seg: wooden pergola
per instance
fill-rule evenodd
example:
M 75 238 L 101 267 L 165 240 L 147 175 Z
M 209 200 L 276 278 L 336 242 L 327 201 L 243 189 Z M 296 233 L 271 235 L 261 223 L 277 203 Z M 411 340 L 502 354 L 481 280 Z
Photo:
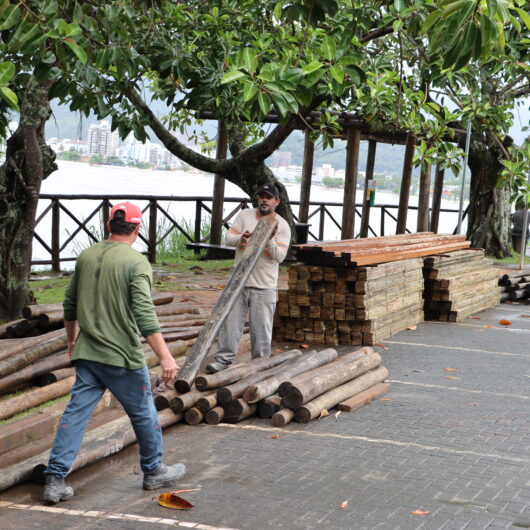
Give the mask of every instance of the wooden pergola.
M 405 145 L 397 221 L 396 234 L 405 234 L 412 176 L 414 149 L 418 139 L 414 135 L 398 129 L 391 131 L 374 131 L 367 122 L 357 119 L 353 113 L 329 111 L 329 114 L 336 116 L 343 131 L 337 138 L 346 140 L 346 160 L 341 239 L 353 239 L 355 235 L 355 198 L 357 186 L 360 145 L 361 140 L 368 141 L 368 152 L 365 176 L 361 221 L 359 232 L 361 238 L 367 237 L 370 215 L 370 204 L 368 192 L 369 181 L 373 179 L 376 156 L 377 144 L 382 143 Z M 417 225 L 417 232 L 433 231 L 437 234 L 444 178 L 444 169 L 436 167 L 431 213 L 429 217 L 429 206 L 431 182 L 431 167 L 423 167 L 420 176 Z M 321 113 L 314 111 L 307 116 L 298 120 L 297 129 L 305 131 L 304 151 L 298 221 L 303 224 L 308 222 L 314 151 L 314 142 L 310 139 L 311 124 L 319 121 Z M 224 190 L 224 178 L 217 174 L 215 178 L 212 212 L 212 229 L 211 244 L 219 244 L 221 240 L 222 218 Z M 227 133 L 223 123 L 218 121 L 217 158 L 226 158 L 228 142 Z M 452 129 L 454 135 L 446 137 L 448 141 L 457 141 L 467 133 L 460 129 Z M 280 123 L 279 117 L 275 114 L 269 114 L 264 118 L 263 123 Z M 198 117 L 202 119 L 216 119 L 212 112 L 202 112 Z

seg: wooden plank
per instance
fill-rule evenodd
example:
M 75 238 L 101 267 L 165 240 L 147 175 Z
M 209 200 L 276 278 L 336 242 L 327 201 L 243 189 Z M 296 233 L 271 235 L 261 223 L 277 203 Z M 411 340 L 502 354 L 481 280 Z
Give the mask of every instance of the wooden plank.
M 386 383 L 378 383 L 372 387 L 349 399 L 339 403 L 338 408 L 341 411 L 348 412 L 352 412 L 387 393 L 390 389 L 390 384 Z

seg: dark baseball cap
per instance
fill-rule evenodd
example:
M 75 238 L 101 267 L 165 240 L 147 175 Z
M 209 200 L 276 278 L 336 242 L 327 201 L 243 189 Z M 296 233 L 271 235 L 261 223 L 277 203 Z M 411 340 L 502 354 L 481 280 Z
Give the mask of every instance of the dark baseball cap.
M 277 188 L 274 184 L 270 183 L 266 183 L 259 188 L 257 192 L 257 195 L 264 194 L 270 195 L 272 197 L 279 198 L 279 192 Z

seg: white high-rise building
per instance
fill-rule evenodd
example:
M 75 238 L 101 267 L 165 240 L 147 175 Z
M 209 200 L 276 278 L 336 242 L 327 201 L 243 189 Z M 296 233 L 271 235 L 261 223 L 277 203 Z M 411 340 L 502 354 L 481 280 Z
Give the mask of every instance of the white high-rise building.
M 90 126 L 88 130 L 88 151 L 89 155 L 99 155 L 104 157 L 108 157 L 113 155 L 118 143 L 118 138 L 116 133 L 112 133 L 110 127 L 110 123 L 104 119 L 100 124 Z

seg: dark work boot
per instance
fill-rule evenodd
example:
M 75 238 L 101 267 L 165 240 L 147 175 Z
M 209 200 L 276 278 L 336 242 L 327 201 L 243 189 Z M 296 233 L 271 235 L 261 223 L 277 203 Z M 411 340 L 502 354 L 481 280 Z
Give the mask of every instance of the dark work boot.
M 66 485 L 63 478 L 56 475 L 45 475 L 45 484 L 43 498 L 44 502 L 51 504 L 56 504 L 60 501 L 65 501 L 71 499 L 74 495 L 74 491 L 71 487 Z
M 220 361 L 217 360 L 210 363 L 206 366 L 206 371 L 211 374 L 219 372 L 223 370 L 224 370 L 230 366 L 230 363 L 227 363 Z
M 143 489 L 149 490 L 153 490 L 172 485 L 172 483 L 180 479 L 184 476 L 186 469 L 183 463 L 178 463 L 171 466 L 167 466 L 163 464 L 155 471 L 151 473 L 144 473 L 143 485 Z

